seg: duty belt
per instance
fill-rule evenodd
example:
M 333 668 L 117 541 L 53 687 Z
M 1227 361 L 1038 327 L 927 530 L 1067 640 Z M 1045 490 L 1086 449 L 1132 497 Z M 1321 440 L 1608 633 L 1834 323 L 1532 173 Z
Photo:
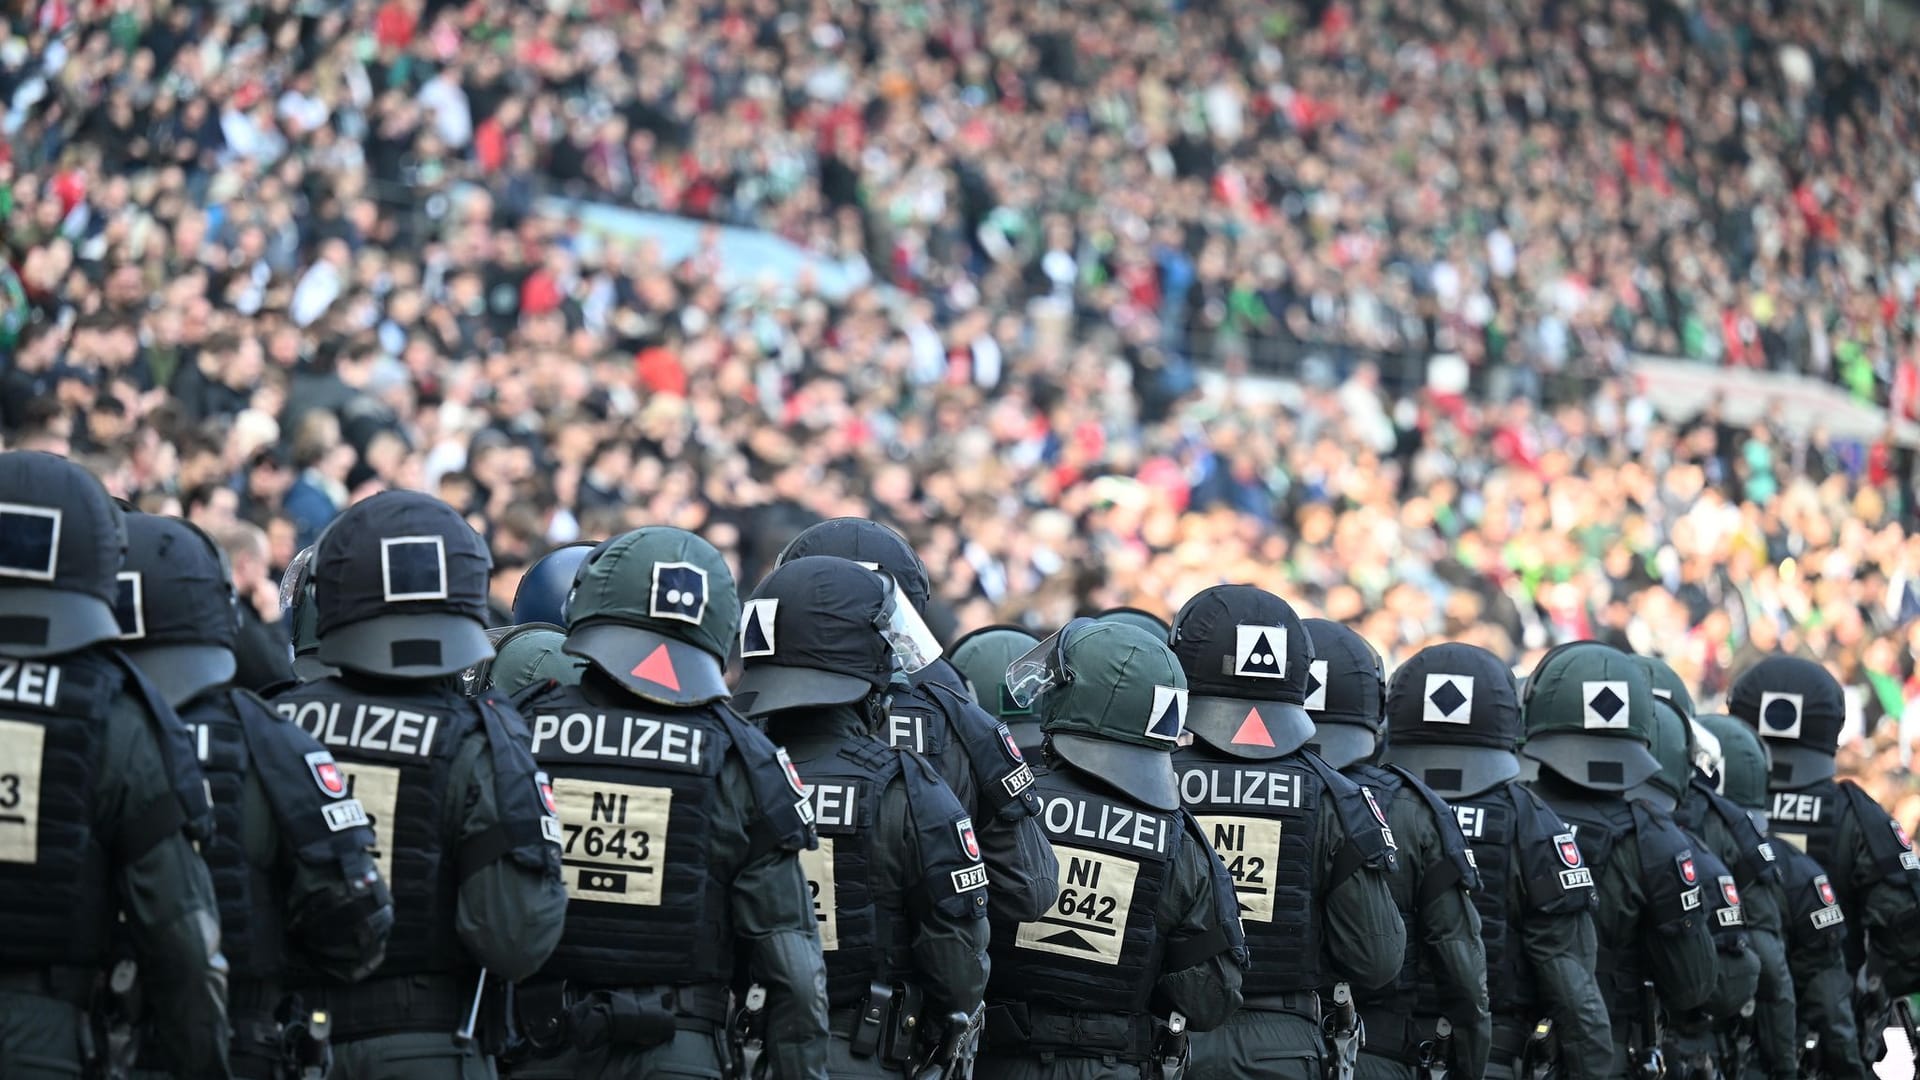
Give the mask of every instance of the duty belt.
M 1527 1045 L 1533 1034 L 1535 1025 L 1515 1015 L 1495 1014 L 1492 1023 L 1489 1060 L 1495 1062 L 1517 1062 L 1525 1056 Z M 1372 1037 L 1372 1019 L 1369 1018 L 1369 1042 Z
M 49 967 L 8 969 L 0 970 L 0 992 L 11 992 L 51 998 L 84 1010 L 90 1006 L 94 989 L 100 975 L 96 969 L 70 966 L 53 966 Z
M 995 1053 L 1051 1054 L 1059 1057 L 1114 1058 L 1130 1062 L 1146 1062 L 1152 1057 L 1156 1036 L 1155 1018 L 1147 1014 L 1076 1012 L 1020 1003 L 988 1005 L 985 1020 L 985 1046 Z
M 1368 1054 L 1388 1058 L 1409 1066 L 1419 1066 L 1420 1044 L 1426 1037 L 1414 1020 L 1378 1005 L 1369 1007 L 1363 1005 L 1360 1010 L 1365 1026 L 1366 1041 L 1364 1051 Z
M 649 1005 L 655 1004 L 679 1018 L 704 1022 L 718 1027 L 725 1025 L 729 1016 L 731 1003 L 727 987 L 721 984 L 635 987 L 601 986 L 568 981 L 567 988 L 571 995 L 582 996 L 598 990 L 630 995 Z
M 1304 990 L 1260 995 L 1249 995 L 1244 999 L 1243 1008 L 1271 1012 L 1283 1012 L 1299 1016 L 1316 1025 L 1320 1023 L 1322 1014 L 1318 994 L 1310 990 Z
M 331 1013 L 331 1038 L 336 1044 L 374 1036 L 425 1031 L 454 1032 L 465 1023 L 473 998 L 474 978 L 423 974 L 370 980 L 350 986 L 329 986 L 312 994 L 314 1007 Z

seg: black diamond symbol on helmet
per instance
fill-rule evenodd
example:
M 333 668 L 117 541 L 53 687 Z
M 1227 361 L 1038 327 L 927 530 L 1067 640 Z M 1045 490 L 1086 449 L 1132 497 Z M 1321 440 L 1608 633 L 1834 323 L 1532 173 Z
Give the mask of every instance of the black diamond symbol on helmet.
M 1603 688 L 1600 693 L 1596 695 L 1590 704 L 1595 714 L 1599 715 L 1604 720 L 1611 721 L 1626 704 L 1611 688 Z
M 1450 681 L 1441 683 L 1428 698 L 1440 711 L 1443 715 L 1450 715 L 1466 700 L 1465 695 Z

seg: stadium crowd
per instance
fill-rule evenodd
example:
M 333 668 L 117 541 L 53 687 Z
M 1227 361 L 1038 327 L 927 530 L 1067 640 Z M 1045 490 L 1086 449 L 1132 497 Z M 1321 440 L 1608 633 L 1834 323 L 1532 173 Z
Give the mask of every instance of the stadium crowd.
M 1920 394 L 1919 52 L 1840 2 L 1549 0 L 1143 0 L 1131 2 L 681 0 L 268 0 L 258 3 L 41 0 L 15 7 L 0 54 L 0 431 L 7 445 L 69 452 L 145 509 L 181 512 L 222 538 L 258 617 L 278 620 L 277 571 L 349 502 L 386 487 L 424 488 L 463 508 L 493 547 L 502 606 L 526 562 L 554 544 L 658 521 L 702 530 L 753 578 L 797 529 L 821 515 L 871 515 L 905 530 L 937 568 L 949 632 L 1002 619 L 1057 624 L 1076 611 L 1126 604 L 1159 612 L 1214 581 L 1253 581 L 1357 626 L 1393 660 L 1443 636 L 1473 640 L 1524 664 L 1553 641 L 1589 635 L 1664 654 L 1711 700 L 1750 658 L 1779 646 L 1825 660 L 1858 695 L 1869 781 L 1911 826 L 1920 812 L 1897 731 L 1920 734 L 1920 539 L 1912 452 L 1705 416 L 1665 418 L 1623 372 L 1631 350 L 1808 373 L 1910 415 Z M 675 264 L 654 245 L 595 237 L 550 194 L 769 230 L 845 273 L 847 293 L 729 261 L 717 233 Z M 1427 393 L 1407 377 L 1435 352 L 1459 353 L 1474 373 L 1464 397 Z M 1297 396 L 1250 393 L 1246 372 L 1299 377 Z

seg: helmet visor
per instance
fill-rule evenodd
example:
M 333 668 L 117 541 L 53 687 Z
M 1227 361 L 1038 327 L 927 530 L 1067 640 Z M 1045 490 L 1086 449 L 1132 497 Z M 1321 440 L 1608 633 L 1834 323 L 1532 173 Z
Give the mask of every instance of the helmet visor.
M 310 576 L 311 565 L 317 545 L 310 545 L 299 552 L 290 562 L 283 575 L 279 591 L 279 605 L 283 615 L 301 601 L 301 594 Z
M 1006 689 L 1008 698 L 1018 707 L 1030 709 L 1045 691 L 1069 680 L 1071 676 L 1065 661 L 1065 646 L 1070 637 L 1084 627 L 1095 625 L 1096 619 L 1081 617 L 1073 620 L 1060 630 L 1031 648 L 1008 666 L 1006 673 Z
M 897 584 L 882 572 L 889 585 L 889 595 L 879 628 L 890 648 L 899 670 L 910 675 L 920 671 L 941 657 L 943 651 L 937 640 L 909 600 L 905 600 Z

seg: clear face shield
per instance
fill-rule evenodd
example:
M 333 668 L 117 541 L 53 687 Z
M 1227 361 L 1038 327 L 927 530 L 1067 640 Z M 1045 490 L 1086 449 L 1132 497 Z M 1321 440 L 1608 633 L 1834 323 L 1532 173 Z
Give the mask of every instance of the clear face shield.
M 1020 708 L 1031 709 L 1044 692 L 1070 680 L 1071 674 L 1065 660 L 1065 647 L 1070 638 L 1084 628 L 1096 625 L 1096 619 L 1081 617 L 1071 621 L 1059 631 L 1039 643 L 1010 664 L 1006 672 L 1007 695 Z
M 1720 740 L 1711 730 L 1696 721 L 1689 720 L 1696 743 L 1692 764 L 1703 772 L 1718 777 L 1723 766 L 1724 754 Z
M 279 590 L 279 606 L 284 615 L 302 601 L 305 586 L 310 579 L 311 565 L 318 545 L 310 545 L 299 552 L 290 562 L 283 575 Z
M 904 599 L 892 578 L 884 573 L 878 575 L 888 584 L 888 598 L 879 622 L 879 630 L 891 649 L 897 669 L 910 675 L 920 671 L 942 656 L 941 646 L 911 603 Z

